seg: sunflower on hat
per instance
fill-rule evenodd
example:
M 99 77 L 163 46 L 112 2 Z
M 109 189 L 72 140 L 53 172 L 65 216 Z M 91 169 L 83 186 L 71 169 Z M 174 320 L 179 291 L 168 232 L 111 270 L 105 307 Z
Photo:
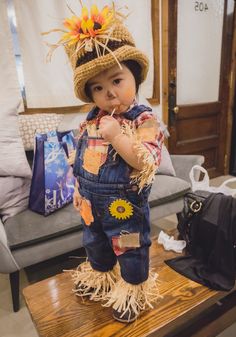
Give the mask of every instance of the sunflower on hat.
M 99 13 L 99 11 L 96 5 L 92 5 L 90 12 L 91 14 L 89 18 L 89 12 L 85 5 L 82 9 L 82 13 L 80 17 L 74 15 L 70 18 L 66 18 L 63 23 L 65 28 L 69 30 L 62 37 L 61 41 L 67 43 L 70 45 L 74 44 L 81 40 L 88 38 L 93 38 L 98 35 L 104 34 L 111 25 L 113 21 L 114 17 L 114 12 L 106 5 Z
M 85 51 L 92 51 L 95 45 L 95 47 L 99 57 L 100 52 L 98 46 L 108 49 L 106 45 L 98 39 L 119 40 L 111 37 L 112 29 L 115 23 L 119 22 L 117 16 L 124 17 L 122 14 L 115 11 L 114 5 L 111 7 L 105 5 L 100 12 L 96 5 L 92 5 L 90 11 L 90 16 L 88 10 L 86 6 L 82 6 L 81 15 L 80 17 L 75 14 L 71 8 L 67 5 L 73 15 L 71 18 L 67 18 L 62 22 L 66 30 L 62 29 L 54 29 L 47 32 L 42 33 L 43 36 L 52 32 L 62 32 L 63 34 L 59 41 L 55 44 L 47 44 L 50 48 L 48 55 L 48 59 L 50 60 L 53 52 L 57 47 L 61 45 L 65 47 L 67 46 L 70 47 L 77 44 L 76 52 L 84 48 Z

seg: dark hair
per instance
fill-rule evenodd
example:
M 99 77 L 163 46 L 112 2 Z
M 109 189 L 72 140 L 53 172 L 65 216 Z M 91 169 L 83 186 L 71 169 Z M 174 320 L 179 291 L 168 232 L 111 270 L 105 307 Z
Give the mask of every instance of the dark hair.
M 142 70 L 140 65 L 137 61 L 131 60 L 126 60 L 121 62 L 122 63 L 129 69 L 134 77 L 135 81 L 136 89 L 136 93 L 138 92 L 140 84 L 141 84 L 141 70 Z M 91 92 L 90 87 L 87 82 L 85 85 L 85 93 L 88 98 L 92 101 L 92 96 Z
M 137 61 L 131 60 L 126 60 L 121 63 L 124 63 L 126 67 L 130 70 L 134 77 L 136 86 L 136 93 L 138 92 L 140 84 L 141 84 L 141 74 L 142 70 L 140 65 Z

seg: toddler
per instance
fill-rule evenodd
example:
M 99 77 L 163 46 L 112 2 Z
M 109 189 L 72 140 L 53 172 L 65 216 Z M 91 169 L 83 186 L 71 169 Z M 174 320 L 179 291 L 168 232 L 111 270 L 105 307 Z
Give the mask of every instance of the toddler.
M 159 123 L 149 107 L 138 104 L 136 96 L 140 85 L 145 79 L 148 71 L 148 58 L 136 47 L 131 35 L 122 22 L 120 14 L 116 12 L 115 8 L 106 6 L 100 11 L 93 5 L 90 12 L 83 6 L 81 18 L 74 16 L 70 19 L 65 20 L 65 26 L 68 30 L 59 42 L 64 46 L 71 62 L 74 73 L 74 86 L 76 96 L 85 102 L 93 102 L 95 106 L 88 114 L 86 119 L 81 125 L 73 169 L 77 182 L 73 202 L 75 207 L 81 214 L 83 226 L 83 246 L 85 247 L 88 259 L 73 272 L 75 291 L 78 296 L 88 296 L 91 300 L 100 301 L 105 305 L 113 307 L 113 317 L 120 322 L 133 322 L 141 312 L 158 300 L 157 275 L 149 270 L 150 224 L 148 198 L 156 170 L 160 163 L 163 135 L 160 130 Z

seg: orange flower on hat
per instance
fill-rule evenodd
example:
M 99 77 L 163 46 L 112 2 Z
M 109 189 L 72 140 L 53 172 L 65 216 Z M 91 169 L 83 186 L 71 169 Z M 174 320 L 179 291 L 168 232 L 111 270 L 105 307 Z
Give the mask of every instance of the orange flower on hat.
M 102 34 L 107 33 L 107 29 L 110 27 L 113 22 L 114 16 L 114 10 L 106 5 L 100 12 L 96 5 L 92 5 L 90 12 L 90 17 L 87 7 L 82 7 L 81 18 L 74 15 L 70 18 L 66 18 L 63 23 L 65 28 L 69 30 L 62 36 L 61 42 L 65 42 L 66 44 L 71 45 L 76 43 L 84 39 L 93 38 L 97 36 Z

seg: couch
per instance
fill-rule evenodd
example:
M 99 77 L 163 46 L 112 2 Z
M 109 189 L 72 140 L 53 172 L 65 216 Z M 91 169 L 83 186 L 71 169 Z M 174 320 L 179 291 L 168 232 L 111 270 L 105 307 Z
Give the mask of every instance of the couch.
M 3 224 L 0 220 L 0 273 L 5 273 L 9 274 L 13 304 L 13 308 L 15 312 L 19 310 L 19 271 L 24 268 L 82 247 L 82 227 L 79 214 L 73 209 L 73 205 L 71 204 L 46 217 L 33 212 L 27 209 L 14 216 L 10 217 Z M 177 214 L 183 209 L 183 195 L 191 189 L 189 178 L 189 172 L 193 165 L 197 164 L 202 165 L 205 157 L 197 155 L 172 155 L 171 159 L 175 170 L 176 176 L 172 176 L 163 174 L 157 174 L 153 186 L 149 201 L 151 213 L 151 223 L 155 223 L 159 219 L 175 213 Z

